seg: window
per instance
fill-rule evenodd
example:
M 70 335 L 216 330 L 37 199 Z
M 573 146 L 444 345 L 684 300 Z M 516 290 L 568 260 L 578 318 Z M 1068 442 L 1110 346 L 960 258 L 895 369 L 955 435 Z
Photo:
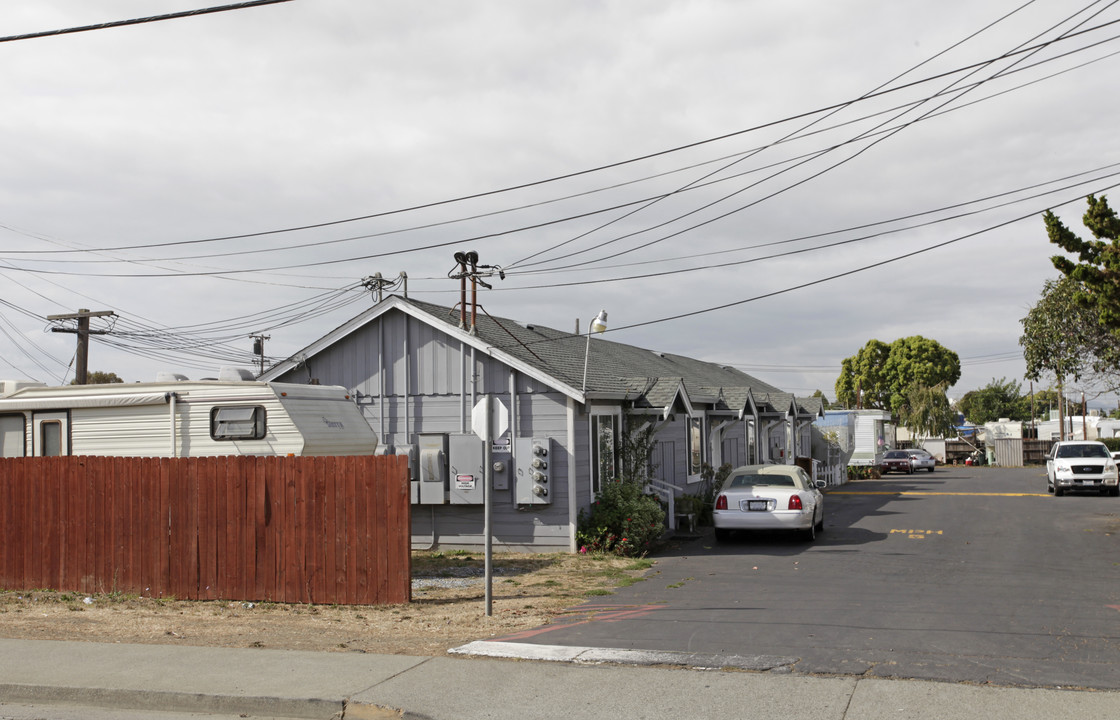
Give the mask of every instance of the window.
M 6 415 L 0 417 L 0 457 L 23 457 L 25 453 L 25 420 L 23 415 Z
M 688 459 L 688 474 L 690 482 L 695 482 L 699 480 L 704 460 L 703 417 L 689 417 L 687 431 Z
M 45 457 L 58 457 L 63 455 L 62 448 L 62 423 L 59 421 L 47 421 L 40 424 L 41 442 L 41 455 Z
M 615 415 L 602 415 L 594 414 L 590 416 L 591 438 L 591 490 L 593 494 L 599 492 L 604 482 L 609 481 L 618 477 L 618 446 L 619 418 Z
M 266 432 L 266 423 L 265 410 L 263 406 L 240 407 L 224 406 L 212 408 L 211 412 L 210 433 L 212 439 L 221 441 L 234 440 L 260 439 L 264 437 Z

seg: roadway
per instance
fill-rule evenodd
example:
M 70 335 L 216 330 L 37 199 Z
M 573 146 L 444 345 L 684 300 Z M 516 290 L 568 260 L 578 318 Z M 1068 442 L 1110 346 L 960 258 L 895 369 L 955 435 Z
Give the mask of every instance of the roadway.
M 1120 688 L 1120 499 L 1092 495 L 1048 496 L 1042 468 L 953 467 L 851 483 L 827 491 L 825 530 L 814 543 L 770 533 L 738 537 L 718 545 L 709 530 L 696 540 L 675 540 L 644 581 L 576 608 L 554 624 L 496 640 L 526 644 L 793 658 L 792 672 L 920 679 L 1032 687 Z

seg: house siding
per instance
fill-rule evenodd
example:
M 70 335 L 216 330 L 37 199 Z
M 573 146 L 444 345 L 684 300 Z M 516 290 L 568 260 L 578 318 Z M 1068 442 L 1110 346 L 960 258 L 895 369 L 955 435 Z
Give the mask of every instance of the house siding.
M 323 384 L 340 384 L 352 390 L 365 418 L 386 446 L 417 445 L 420 433 L 471 434 L 471 411 L 482 394 L 493 394 L 511 413 L 511 438 L 550 438 L 551 503 L 518 508 L 512 476 L 507 490 L 495 490 L 492 495 L 492 530 L 495 544 L 542 549 L 567 549 L 569 545 L 567 397 L 520 372 L 426 323 L 402 313 L 390 313 L 362 327 L 310 358 L 305 367 L 291 370 L 277 379 L 292 382 L 307 382 L 310 377 Z M 461 504 L 413 505 L 412 542 L 416 547 L 483 544 L 483 505 Z M 587 421 L 585 415 L 577 416 L 575 457 L 587 457 Z M 590 503 L 588 468 L 577 473 L 577 495 L 582 507 Z

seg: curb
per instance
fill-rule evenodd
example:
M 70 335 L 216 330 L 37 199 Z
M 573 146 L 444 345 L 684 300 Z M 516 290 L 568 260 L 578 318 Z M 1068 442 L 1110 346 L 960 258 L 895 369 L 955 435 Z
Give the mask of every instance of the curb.
M 563 662 L 577 664 L 616 664 L 642 666 L 675 666 L 700 670 L 719 670 L 728 669 L 759 672 L 790 673 L 800 658 L 762 655 L 756 656 L 726 655 L 672 651 L 660 651 L 545 645 L 497 641 L 476 641 L 448 650 L 449 654 L 496 658 Z
M 288 699 L 275 697 L 220 695 L 155 691 L 7 684 L 0 684 L 0 696 L 8 703 L 81 705 L 112 709 L 119 709 L 261 716 L 323 720 L 346 717 L 369 718 L 395 718 L 406 717 L 397 710 L 395 715 L 351 715 L 345 701 L 320 699 Z

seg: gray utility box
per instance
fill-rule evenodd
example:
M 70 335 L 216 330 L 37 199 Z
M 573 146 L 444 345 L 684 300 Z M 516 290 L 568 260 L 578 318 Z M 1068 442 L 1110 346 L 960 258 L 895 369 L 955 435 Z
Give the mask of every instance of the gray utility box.
M 550 504 L 553 500 L 552 466 L 553 460 L 551 438 L 519 438 L 515 441 L 516 459 L 515 482 L 515 502 L 519 505 L 533 505 Z
M 419 480 L 413 484 L 418 487 L 418 504 L 445 504 L 447 500 L 447 465 L 448 439 L 446 434 L 420 434 L 419 439 Z
M 474 434 L 453 434 L 448 436 L 448 447 L 449 471 L 448 479 L 451 504 L 482 504 L 484 500 L 484 442 Z

